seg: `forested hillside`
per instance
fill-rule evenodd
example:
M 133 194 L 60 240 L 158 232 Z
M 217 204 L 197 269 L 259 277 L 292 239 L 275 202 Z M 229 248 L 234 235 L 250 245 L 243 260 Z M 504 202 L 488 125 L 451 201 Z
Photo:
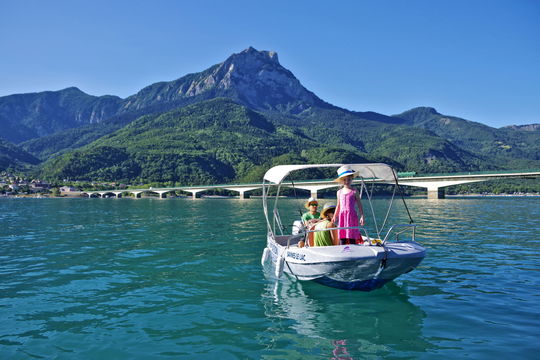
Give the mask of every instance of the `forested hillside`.
M 313 122 L 308 127 L 277 124 L 261 114 L 227 99 L 220 98 L 202 102 L 157 115 L 147 115 L 139 118 L 116 132 L 102 137 L 79 150 L 49 161 L 45 164 L 42 176 L 49 179 L 62 178 L 77 180 L 115 180 L 148 182 L 209 183 L 239 181 L 256 181 L 266 167 L 276 163 L 305 162 L 388 161 L 401 169 L 426 167 L 433 171 L 456 170 L 474 164 L 477 159 L 435 136 L 417 129 L 406 128 L 387 129 L 364 127 L 329 131 L 319 123 Z M 369 152 L 360 151 L 353 138 L 366 134 L 381 141 L 372 144 L 368 141 Z M 410 143 L 398 140 L 403 132 L 407 133 Z M 344 142 L 344 138 L 352 139 L 350 144 Z M 425 156 L 432 157 L 426 161 Z
M 426 107 L 419 107 L 395 116 L 395 118 L 409 120 L 412 126 L 428 130 L 449 141 L 463 149 L 471 152 L 491 161 L 499 167 L 508 169 L 517 168 L 540 167 L 540 130 L 532 124 L 527 127 L 506 127 L 498 129 L 490 127 L 480 123 L 466 120 L 457 117 L 442 115 L 432 108 Z
M 20 171 L 27 169 L 33 165 L 37 165 L 39 162 L 39 160 L 19 147 L 4 140 L 0 139 L 0 171 L 5 171 L 3 170 L 10 169 Z
M 288 126 L 276 126 L 262 115 L 227 99 L 220 98 L 195 104 L 158 115 L 148 115 L 140 118 L 114 133 L 105 136 L 83 148 L 47 162 L 44 167 L 43 176 L 47 178 L 66 178 L 77 180 L 99 179 L 104 180 L 119 180 L 191 183 L 206 183 L 227 182 L 240 179 L 246 180 L 252 178 L 252 171 L 259 173 L 258 165 L 269 164 L 283 154 L 299 155 L 303 153 L 309 157 L 308 149 L 318 149 L 320 145 L 300 132 Z M 356 152 L 338 149 L 332 149 L 343 158 L 362 159 Z
M 495 129 L 479 123 L 440 114 L 432 108 L 416 108 L 395 116 L 346 110 L 327 103 L 305 88 L 295 76 L 280 64 L 276 53 L 249 48 L 199 73 L 185 75 L 176 80 L 149 85 L 126 99 L 110 96 L 98 97 L 87 95 L 75 87 L 55 92 L 15 95 L 0 98 L 0 137 L 10 140 L 0 150 L 5 166 L 32 167 L 34 171 L 52 181 L 63 179 L 98 180 L 132 182 L 160 182 L 190 184 L 259 181 L 265 169 L 276 163 L 302 163 L 382 161 L 391 163 L 400 170 L 424 173 L 522 168 L 540 168 L 540 132 L 536 126 Z

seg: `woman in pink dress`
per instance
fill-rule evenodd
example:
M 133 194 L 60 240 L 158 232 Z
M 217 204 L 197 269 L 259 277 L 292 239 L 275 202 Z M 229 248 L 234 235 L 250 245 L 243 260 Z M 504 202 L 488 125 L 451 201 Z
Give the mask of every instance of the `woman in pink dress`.
M 338 178 L 335 180 L 344 186 L 337 192 L 337 205 L 333 221 L 336 224 L 336 218 L 340 228 L 341 227 L 356 227 L 364 225 L 364 214 L 358 191 L 351 186 L 356 171 L 345 165 L 338 169 Z M 338 235 L 341 245 L 363 243 L 362 237 L 358 228 L 354 228 L 350 229 L 338 229 Z M 356 210 L 356 209 L 356 205 L 360 214 L 360 219 Z

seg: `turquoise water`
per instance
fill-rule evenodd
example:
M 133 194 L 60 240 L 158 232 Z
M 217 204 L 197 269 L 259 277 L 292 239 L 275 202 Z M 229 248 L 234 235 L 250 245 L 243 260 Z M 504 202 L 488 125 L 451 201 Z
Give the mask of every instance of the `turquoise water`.
M 373 292 L 349 292 L 311 283 L 301 283 L 285 278 L 277 281 L 261 269 L 260 257 L 265 244 L 265 226 L 260 200 L 204 199 L 195 201 L 188 199 L 0 199 L 0 358 L 5 359 L 300 359 L 453 359 L 457 358 L 490 359 L 511 355 L 517 358 L 537 358 L 540 347 L 540 229 L 540 198 L 478 198 L 436 200 L 412 199 L 409 204 L 419 229 L 420 242 L 428 248 L 428 256 L 418 269 Z M 295 218 L 298 203 L 285 199 L 284 204 L 290 222 Z

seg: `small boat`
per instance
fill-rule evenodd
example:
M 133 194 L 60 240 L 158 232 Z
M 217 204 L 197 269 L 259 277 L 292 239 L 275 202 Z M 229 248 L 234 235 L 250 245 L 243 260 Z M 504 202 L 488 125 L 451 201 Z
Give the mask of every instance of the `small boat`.
M 310 233 L 340 229 L 339 225 L 335 228 L 323 230 L 310 230 L 305 228 L 300 220 L 294 221 L 291 232 L 287 232 L 278 209 L 280 191 L 286 187 L 295 187 L 295 181 L 285 179 L 291 174 L 303 174 L 340 168 L 343 164 L 282 165 L 273 167 L 266 172 L 263 179 L 263 208 L 267 224 L 267 245 L 264 250 L 261 261 L 264 266 L 273 265 L 275 276 L 280 278 L 284 273 L 300 281 L 314 281 L 328 286 L 351 290 L 370 291 L 379 288 L 401 275 L 410 272 L 419 265 L 426 255 L 426 249 L 415 241 L 416 230 L 397 180 L 396 172 L 391 166 L 381 163 L 372 164 L 346 164 L 357 173 L 353 183 L 361 185 L 360 192 L 361 196 L 365 193 L 367 200 L 362 199 L 366 219 L 370 226 L 358 226 L 364 242 L 360 244 L 325 246 L 309 246 Z M 375 216 L 375 211 L 372 200 L 374 187 L 376 183 L 383 184 L 393 184 L 393 194 L 385 211 L 384 221 L 379 225 Z M 388 224 L 388 229 L 384 233 L 392 208 L 398 190 L 409 218 L 409 223 Z M 329 187 L 339 185 L 328 180 L 301 181 L 305 188 L 306 183 L 321 188 L 325 185 Z

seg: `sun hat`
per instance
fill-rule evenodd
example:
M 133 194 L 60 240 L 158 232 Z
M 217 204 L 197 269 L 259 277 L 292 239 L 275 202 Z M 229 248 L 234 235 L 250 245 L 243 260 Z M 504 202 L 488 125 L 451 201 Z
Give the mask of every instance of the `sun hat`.
M 318 202 L 316 198 L 312 197 L 310 197 L 308 201 L 305 204 L 305 208 L 307 209 L 311 208 L 309 206 L 309 204 L 314 202 L 318 204 Z
M 343 165 L 337 170 L 338 178 L 335 180 L 333 181 L 339 181 L 339 179 L 340 179 L 347 176 L 354 175 L 356 174 L 356 171 L 352 169 L 349 165 Z
M 333 210 L 337 207 L 335 205 L 331 204 L 325 204 L 322 211 L 320 215 L 322 219 L 323 218 L 326 216 L 326 212 L 330 211 L 328 210 Z

